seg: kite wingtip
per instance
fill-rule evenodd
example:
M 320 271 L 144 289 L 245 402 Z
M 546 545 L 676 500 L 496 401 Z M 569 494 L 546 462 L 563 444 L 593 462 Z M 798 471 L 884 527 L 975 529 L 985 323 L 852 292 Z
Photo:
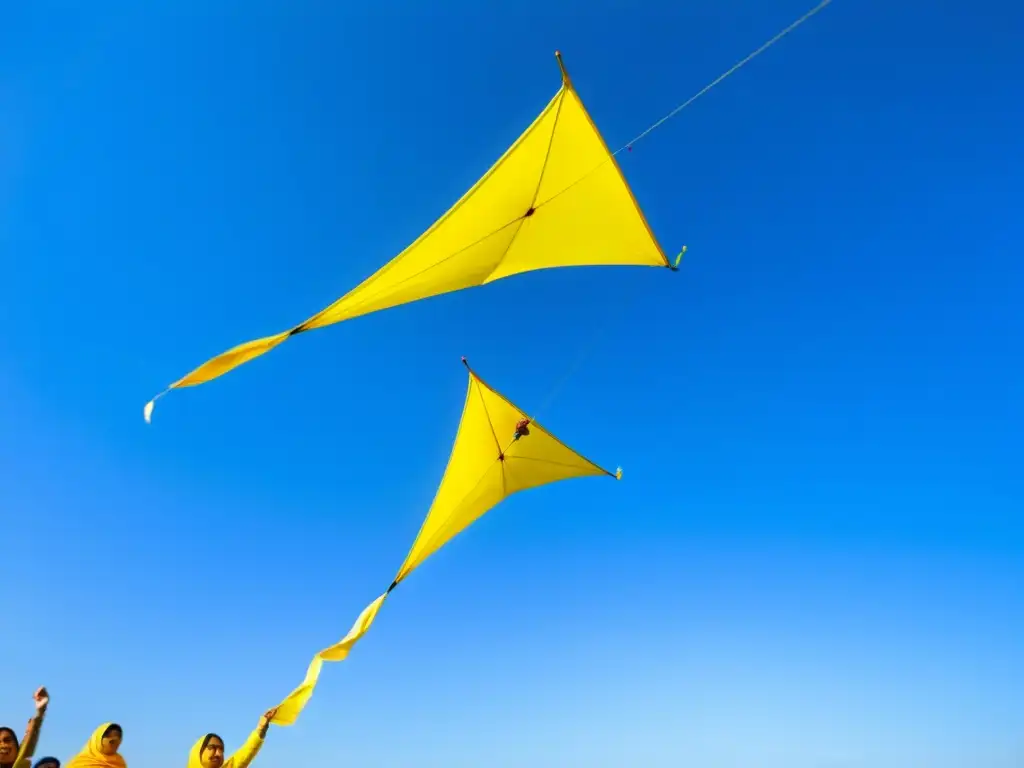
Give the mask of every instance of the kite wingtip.
M 563 84 L 569 85 L 570 81 L 568 74 L 563 61 L 561 51 L 556 49 L 555 55 L 563 80 Z
M 153 410 L 155 406 L 155 400 L 150 400 L 144 407 L 143 413 L 145 422 L 150 425 Z
M 676 256 L 674 261 L 671 266 L 672 271 L 678 271 L 679 266 L 683 257 L 687 251 L 687 247 L 688 246 L 684 245 Z
M 618 467 L 615 473 L 615 476 L 616 480 L 621 480 L 622 478 L 623 471 L 621 467 Z

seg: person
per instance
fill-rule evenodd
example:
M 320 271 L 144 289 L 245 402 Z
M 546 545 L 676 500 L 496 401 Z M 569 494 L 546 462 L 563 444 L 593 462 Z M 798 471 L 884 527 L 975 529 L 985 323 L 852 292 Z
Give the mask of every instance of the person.
M 31 768 L 31 759 L 35 752 L 45 715 L 49 702 L 49 695 L 45 687 L 40 687 L 33 696 L 35 704 L 36 713 L 29 721 L 23 738 L 20 744 L 14 731 L 8 727 L 0 727 L 0 768 Z
M 259 722 L 257 729 L 253 731 L 242 746 L 229 759 L 224 757 L 224 742 L 218 734 L 208 733 L 193 746 L 189 756 L 188 768 L 247 768 L 257 755 L 262 746 L 270 724 L 277 712 L 276 706 L 264 713 Z
M 33 768 L 61 768 L 61 763 L 57 758 L 48 756 L 35 761 Z
M 122 755 L 118 753 L 123 737 L 123 730 L 119 724 L 107 722 L 103 724 L 96 729 L 80 752 L 68 762 L 67 768 L 126 768 L 126 763 Z

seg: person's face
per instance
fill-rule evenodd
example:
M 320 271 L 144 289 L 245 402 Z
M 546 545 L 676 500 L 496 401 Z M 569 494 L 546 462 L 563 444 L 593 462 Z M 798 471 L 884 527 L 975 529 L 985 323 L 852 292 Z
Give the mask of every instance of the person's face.
M 14 762 L 17 757 L 18 748 L 15 736 L 10 731 L 4 730 L 0 732 L 0 763 L 9 764 Z
M 122 731 L 115 729 L 111 729 L 104 734 L 102 738 L 100 750 L 102 754 L 110 756 L 116 754 L 122 741 Z
M 201 763 L 204 768 L 220 768 L 224 760 L 224 746 L 222 741 L 217 737 L 211 737 L 201 754 Z

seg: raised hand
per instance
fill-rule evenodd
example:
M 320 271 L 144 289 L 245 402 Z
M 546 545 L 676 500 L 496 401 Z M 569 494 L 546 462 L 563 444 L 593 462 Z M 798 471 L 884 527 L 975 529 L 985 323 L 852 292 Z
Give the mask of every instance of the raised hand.
M 49 703 L 49 694 L 45 687 L 40 687 L 34 694 L 33 696 L 37 713 L 41 714 L 44 713 Z
M 261 736 L 265 736 L 270 725 L 278 710 L 278 707 L 273 707 L 265 712 L 260 719 L 258 728 Z
M 273 707 L 265 712 L 262 716 L 260 722 L 260 727 L 264 727 L 270 724 L 274 717 L 276 716 L 278 709 L 277 707 Z

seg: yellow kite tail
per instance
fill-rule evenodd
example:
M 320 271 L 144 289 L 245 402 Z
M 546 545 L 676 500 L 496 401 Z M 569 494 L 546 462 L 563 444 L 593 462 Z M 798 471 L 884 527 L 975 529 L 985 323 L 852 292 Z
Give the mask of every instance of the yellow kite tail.
M 239 345 L 202 365 L 169 387 L 174 389 L 206 383 L 276 347 L 291 336 L 381 310 L 485 284 L 522 273 L 551 268 L 618 265 L 666 267 L 670 265 L 616 161 L 573 86 L 559 52 L 557 59 L 562 77 L 561 87 L 528 127 L 481 178 L 455 204 L 407 248 L 334 303 L 289 331 Z M 143 409 L 148 422 L 151 418 L 155 399 Z
M 236 346 L 208 361 L 171 385 L 165 390 L 148 402 L 144 408 L 144 418 L 147 423 L 151 422 L 153 409 L 157 400 L 171 390 L 199 385 L 221 376 L 229 371 L 266 353 L 292 336 L 302 332 L 304 328 L 300 325 L 286 332 L 250 341 Z
M 292 725 L 310 698 L 317 683 L 323 661 L 341 661 L 345 659 L 357 641 L 364 636 L 373 622 L 387 595 L 385 592 L 368 605 L 361 613 L 344 638 L 334 645 L 319 652 L 313 659 L 307 670 L 304 681 L 282 701 L 272 722 L 278 726 Z
M 340 661 L 346 658 L 357 641 L 365 635 L 390 592 L 430 556 L 505 498 L 519 491 L 576 477 L 608 475 L 621 479 L 621 469 L 613 475 L 565 445 L 523 411 L 485 383 L 462 358 L 469 373 L 469 383 L 462 415 L 448 464 L 433 502 L 413 544 L 395 578 L 385 592 L 364 609 L 343 639 L 314 657 L 301 684 L 281 702 L 273 722 L 283 726 L 293 724 L 311 697 L 325 661 Z

